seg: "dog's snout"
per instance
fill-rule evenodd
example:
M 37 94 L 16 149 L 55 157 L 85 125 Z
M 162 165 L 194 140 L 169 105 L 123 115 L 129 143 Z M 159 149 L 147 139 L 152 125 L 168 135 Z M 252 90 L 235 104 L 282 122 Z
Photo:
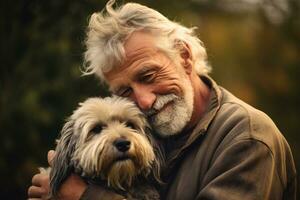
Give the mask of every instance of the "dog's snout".
M 130 147 L 130 143 L 131 145 L 130 141 L 127 141 L 129 140 L 122 138 L 120 138 L 114 141 L 114 145 L 119 151 L 124 152 L 128 151 Z

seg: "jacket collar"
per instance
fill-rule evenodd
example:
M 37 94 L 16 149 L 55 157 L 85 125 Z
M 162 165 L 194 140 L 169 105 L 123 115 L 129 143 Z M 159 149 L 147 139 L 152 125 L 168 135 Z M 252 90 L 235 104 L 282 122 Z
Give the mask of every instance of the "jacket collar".
M 209 102 L 205 112 L 204 113 L 202 118 L 201 118 L 196 126 L 192 132 L 190 137 L 189 138 L 189 139 L 195 135 L 199 135 L 199 133 L 204 134 L 207 130 L 210 124 L 214 118 L 221 105 L 222 93 L 219 87 L 213 79 L 208 76 L 200 76 L 200 78 L 210 89 L 211 90 Z

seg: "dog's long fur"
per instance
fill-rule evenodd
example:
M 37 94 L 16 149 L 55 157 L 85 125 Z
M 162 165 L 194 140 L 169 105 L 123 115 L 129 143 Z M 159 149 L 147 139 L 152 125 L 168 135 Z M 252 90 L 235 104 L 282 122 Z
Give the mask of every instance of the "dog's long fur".
M 91 98 L 80 104 L 79 108 L 75 110 L 62 129 L 61 134 L 56 147 L 56 154 L 53 160 L 53 165 L 50 174 L 51 197 L 58 197 L 58 191 L 61 185 L 71 173 L 77 173 L 88 181 L 104 182 L 107 187 L 133 198 L 136 196 L 147 199 L 159 199 L 158 194 L 147 180 L 159 180 L 159 171 L 161 160 L 160 152 L 152 137 L 147 130 L 149 129 L 146 119 L 139 109 L 133 103 L 126 99 L 114 96 L 105 98 Z M 138 192 L 135 187 L 137 186 L 143 190 L 140 183 L 147 185 L 143 192 L 150 191 L 149 194 L 138 195 L 130 193 Z

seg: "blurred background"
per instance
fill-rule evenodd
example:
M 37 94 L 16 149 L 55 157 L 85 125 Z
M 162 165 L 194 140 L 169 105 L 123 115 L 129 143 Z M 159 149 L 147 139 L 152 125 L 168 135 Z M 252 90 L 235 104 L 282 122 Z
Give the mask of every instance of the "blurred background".
M 64 123 L 65 118 L 70 115 L 79 102 L 90 96 L 108 95 L 106 88 L 102 87 L 95 77 L 81 77 L 80 69 L 84 47 L 83 43 L 88 19 L 91 13 L 102 10 L 106 1 L 98 0 L 73 1 L 69 0 L 56 0 L 46 1 L 36 0 L 10 1 L 1 0 L 0 7 L 1 46 L 0 97 L 0 199 L 26 199 L 27 189 L 31 182 L 31 176 L 37 172 L 37 167 L 47 165 L 46 156 L 48 149 L 54 148 L 54 141 Z M 288 141 L 292 149 L 297 166 L 300 172 L 300 134 L 299 130 L 300 100 L 300 0 L 294 0 L 146 0 L 136 1 L 156 9 L 171 19 L 190 27 L 194 26 L 198 27 L 197 33 L 207 48 L 210 63 L 213 68 L 212 77 L 220 84 L 245 101 L 264 111 L 273 119 Z M 119 5 L 125 1 L 118 1 Z

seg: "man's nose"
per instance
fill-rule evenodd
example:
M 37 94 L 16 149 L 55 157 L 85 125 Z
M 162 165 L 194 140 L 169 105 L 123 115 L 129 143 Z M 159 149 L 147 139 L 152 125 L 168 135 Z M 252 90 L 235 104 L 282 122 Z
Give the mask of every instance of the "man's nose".
M 154 101 L 155 103 L 156 95 L 154 93 L 144 88 L 135 88 L 134 91 L 134 95 L 133 99 L 142 111 L 146 111 L 152 108 Z

